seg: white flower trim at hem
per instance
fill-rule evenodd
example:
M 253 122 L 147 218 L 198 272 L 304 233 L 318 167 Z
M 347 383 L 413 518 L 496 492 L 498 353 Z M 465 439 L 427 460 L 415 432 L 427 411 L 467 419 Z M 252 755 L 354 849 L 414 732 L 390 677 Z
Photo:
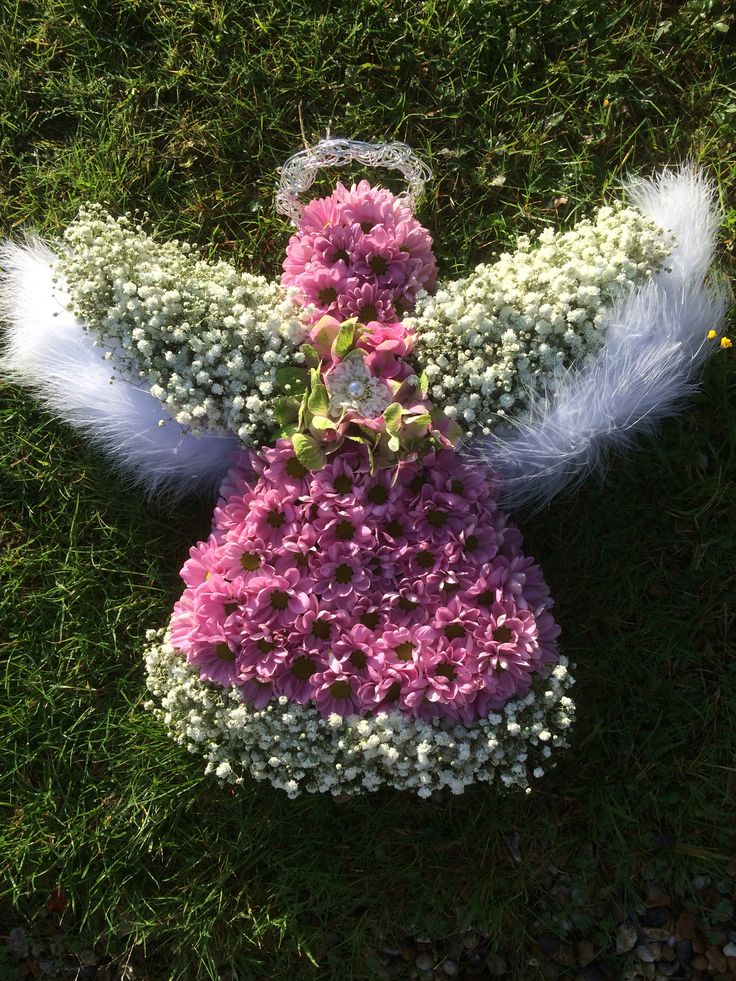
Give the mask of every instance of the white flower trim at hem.
M 165 631 L 148 631 L 150 646 L 146 654 L 147 684 L 155 700 L 146 703 L 178 743 L 205 757 L 207 774 L 214 773 L 221 783 L 242 784 L 248 774 L 257 780 L 267 780 L 293 799 L 302 793 L 360 794 L 385 786 L 412 791 L 424 798 L 445 787 L 459 795 L 472 783 L 498 781 L 506 788 L 516 787 L 530 792 L 529 777 L 538 778 L 553 765 L 552 754 L 568 746 L 567 733 L 574 719 L 575 706 L 568 693 L 574 681 L 563 656 L 546 677 L 538 676 L 528 694 L 510 700 L 503 709 L 469 726 L 447 720 L 426 722 L 395 711 L 368 718 L 331 716 L 325 720 L 312 706 L 294 704 L 283 697 L 258 710 L 244 703 L 236 686 L 226 689 L 201 679 L 170 643 Z

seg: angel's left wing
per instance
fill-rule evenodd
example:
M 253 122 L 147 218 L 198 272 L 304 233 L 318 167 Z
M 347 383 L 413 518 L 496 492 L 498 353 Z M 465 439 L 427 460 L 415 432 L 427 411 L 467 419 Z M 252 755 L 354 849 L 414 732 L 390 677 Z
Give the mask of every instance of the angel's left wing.
M 4 244 L 0 252 L 0 312 L 6 328 L 0 375 L 31 390 L 39 401 L 101 448 L 124 474 L 151 492 L 177 497 L 216 488 L 238 446 L 258 436 L 258 423 L 269 422 L 260 395 L 270 390 L 277 364 L 295 353 L 301 325 L 277 286 L 240 272 L 225 263 L 205 263 L 179 242 L 161 244 L 127 219 L 114 219 L 98 208 L 85 208 L 65 232 L 64 241 L 52 247 L 38 238 Z M 158 330 L 141 330 L 144 314 L 147 328 L 153 323 Z

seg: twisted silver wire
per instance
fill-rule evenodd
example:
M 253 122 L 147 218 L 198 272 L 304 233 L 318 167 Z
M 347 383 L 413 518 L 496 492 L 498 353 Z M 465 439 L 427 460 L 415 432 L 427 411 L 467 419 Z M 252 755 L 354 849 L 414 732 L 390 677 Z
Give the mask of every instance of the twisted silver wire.
M 420 198 L 426 183 L 433 176 L 430 168 L 405 144 L 400 142 L 375 144 L 344 139 L 323 139 L 316 144 L 292 155 L 280 169 L 280 183 L 276 198 L 276 207 L 279 212 L 289 217 L 294 225 L 298 225 L 303 205 L 299 197 L 313 184 L 318 171 L 323 168 L 343 167 L 355 162 L 371 168 L 384 168 L 398 170 L 406 180 L 409 187 L 398 195 L 412 210 Z

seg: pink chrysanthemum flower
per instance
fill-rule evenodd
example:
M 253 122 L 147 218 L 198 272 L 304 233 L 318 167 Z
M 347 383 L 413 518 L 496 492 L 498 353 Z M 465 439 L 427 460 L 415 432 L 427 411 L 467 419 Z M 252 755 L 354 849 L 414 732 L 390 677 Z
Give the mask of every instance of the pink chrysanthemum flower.
M 361 446 L 333 454 L 321 471 L 302 473 L 286 440 L 253 459 L 254 483 L 229 473 L 211 538 L 193 549 L 182 571 L 188 584 L 171 617 L 171 641 L 206 678 L 221 684 L 236 684 L 247 703 L 261 707 L 277 696 L 313 706 L 322 714 L 362 714 L 395 709 L 423 719 L 444 718 L 468 724 L 528 690 L 534 677 L 556 663 L 558 627 L 550 613 L 551 599 L 538 567 L 520 551 L 521 535 L 496 506 L 498 482 L 465 465 L 454 451 L 430 452 L 421 460 L 373 473 Z
M 194 648 L 187 657 L 188 663 L 196 667 L 202 677 L 223 686 L 228 686 L 234 683 L 236 679 L 235 663 L 236 659 L 236 653 L 229 645 L 224 637 L 221 641 L 205 643 Z
M 290 238 L 283 267 L 282 284 L 298 288 L 303 304 L 314 306 L 314 320 L 326 313 L 340 315 L 344 320 L 356 315 L 365 324 L 370 319 L 388 324 L 414 307 L 418 291 L 434 289 L 437 276 L 431 237 L 412 215 L 406 203 L 386 189 L 374 188 L 365 180 L 349 189 L 340 184 L 329 197 L 313 201 L 303 209 L 297 233 Z M 363 287 L 374 288 L 367 296 Z
M 359 681 L 355 676 L 344 671 L 340 662 L 333 658 L 330 662 L 330 666 L 327 670 L 317 673 L 311 680 L 314 686 L 314 701 L 318 710 L 325 716 L 335 713 L 344 717 L 358 713 L 362 706 L 358 691 Z
M 393 304 L 393 296 L 390 290 L 373 282 L 359 282 L 346 290 L 338 299 L 338 308 L 343 321 L 354 317 L 362 324 L 366 325 L 375 321 L 386 323 L 394 322 L 398 319 Z

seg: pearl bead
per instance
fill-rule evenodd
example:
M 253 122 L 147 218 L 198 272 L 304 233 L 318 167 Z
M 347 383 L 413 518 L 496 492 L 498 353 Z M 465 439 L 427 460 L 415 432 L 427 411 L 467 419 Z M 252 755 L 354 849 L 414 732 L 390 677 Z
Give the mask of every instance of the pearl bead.
M 348 387 L 348 391 L 351 396 L 358 397 L 364 394 L 364 384 L 361 382 L 356 380 L 349 383 Z

